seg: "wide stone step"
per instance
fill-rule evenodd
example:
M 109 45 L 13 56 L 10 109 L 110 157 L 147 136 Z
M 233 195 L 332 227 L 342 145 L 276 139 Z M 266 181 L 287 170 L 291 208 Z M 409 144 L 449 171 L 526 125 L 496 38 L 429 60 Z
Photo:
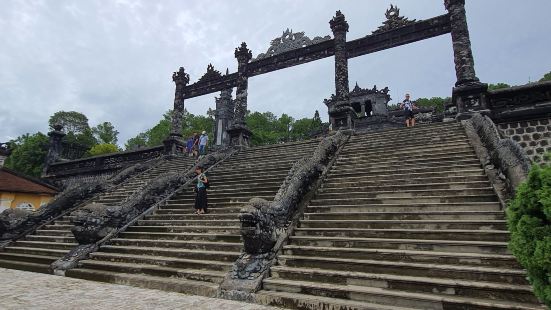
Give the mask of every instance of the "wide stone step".
M 14 244 L 17 246 L 24 247 L 36 247 L 52 249 L 56 249 L 69 251 L 70 250 L 78 245 L 78 243 L 74 242 L 75 241 L 73 238 L 72 242 L 54 241 L 36 241 L 24 240 L 18 241 Z
M 110 271 L 105 271 L 90 269 L 79 268 L 67 271 L 66 276 L 83 279 L 118 284 L 128 285 L 151 289 L 155 289 L 202 296 L 212 297 L 216 296 L 218 285 L 213 283 L 200 281 L 185 280 L 180 278 L 156 277 L 149 275 L 118 273 L 114 273 Z
M 294 268 L 283 266 L 273 266 L 271 270 L 273 278 L 279 278 L 289 280 L 315 282 L 339 284 L 362 285 L 367 285 L 375 287 L 406 291 L 407 292 L 430 293 L 436 293 L 444 295 L 459 296 L 471 298 L 480 298 L 504 300 L 537 304 L 538 302 L 533 293 L 529 285 L 513 285 L 498 283 L 469 281 L 442 279 L 438 279 L 426 277 L 415 277 L 396 275 L 350 272 L 341 270 L 339 271 L 323 270 L 304 268 Z
M 104 261 L 92 260 L 84 260 L 79 264 L 81 268 L 106 271 L 117 273 L 140 274 L 162 277 L 167 277 L 213 283 L 219 284 L 225 275 L 225 272 L 217 271 L 210 271 L 191 269 L 174 268 L 155 265 L 135 264 L 116 262 L 116 263 Z
M 197 269 L 222 271 L 225 272 L 231 270 L 232 263 L 228 262 L 211 260 L 205 260 L 201 259 L 199 260 L 169 257 L 146 255 L 140 255 L 116 253 L 98 252 L 90 253 L 90 258 L 97 260 L 115 262 L 156 265 L 175 268 Z
M 2 256 L 0 256 L 0 267 L 3 268 L 13 269 L 26 271 L 33 272 L 46 273 L 50 273 L 49 268 L 51 263 L 39 263 L 22 261 L 16 260 L 12 260 L 2 259 Z
M 251 194 L 248 196 L 239 196 L 229 197 L 221 196 L 209 195 L 207 189 L 207 194 L 209 205 L 212 201 L 212 203 L 216 203 L 221 204 L 219 203 L 234 202 L 248 202 L 252 198 L 260 198 L 268 200 L 272 200 L 275 195 L 257 195 Z M 175 199 L 171 199 L 167 201 L 169 204 L 176 203 L 184 204 L 187 203 L 194 203 L 196 198 L 192 198 L 184 197 L 186 198 Z
M 361 153 L 364 158 L 376 158 L 388 156 L 400 156 L 409 154 L 413 155 L 428 154 L 437 151 L 445 150 L 451 153 L 456 152 L 463 152 L 472 151 L 472 147 L 466 143 L 451 143 L 449 144 L 426 145 L 411 147 L 407 147 L 403 148 L 398 146 L 392 149 L 373 149 L 366 147 L 364 148 L 350 145 L 348 146 L 353 153 L 349 154 L 344 153 L 342 157 L 346 158 L 346 155 L 353 157 L 353 154 Z
M 224 233 L 233 235 L 240 234 L 240 230 L 239 227 L 229 226 L 231 227 L 221 226 L 208 227 L 204 226 L 132 226 L 127 229 L 127 231 L 132 232 L 138 231 L 141 232 L 165 232 L 181 233 L 185 232 L 194 233 L 205 233 L 220 234 Z
M 397 155 L 389 154 L 384 157 L 380 157 L 376 158 L 364 156 L 361 152 L 354 153 L 351 149 L 347 155 L 342 153 L 336 160 L 335 165 L 345 165 L 356 164 L 361 165 L 397 163 L 407 162 L 408 163 L 436 163 L 444 161 L 456 161 L 460 160 L 471 161 L 477 161 L 478 158 L 472 149 L 461 152 L 455 151 L 450 152 L 443 149 L 441 150 L 432 152 L 429 154 L 403 154 Z
M 425 145 L 439 143 L 443 143 L 447 141 L 463 140 L 463 141 L 467 140 L 466 134 L 459 132 L 450 132 L 446 134 L 439 133 L 436 135 L 410 136 L 411 135 L 401 136 L 388 137 L 365 139 L 352 139 L 349 143 L 356 146 L 361 145 L 378 147 L 382 146 L 395 145 L 399 145 L 409 143 L 420 145 Z
M 157 212 L 156 214 L 146 217 L 147 220 L 161 220 L 159 221 L 168 220 L 180 220 L 184 221 L 201 219 L 212 220 L 238 220 L 238 214 L 233 213 L 225 214 L 217 214 L 213 213 L 205 214 L 200 215 L 200 217 L 196 214 L 169 214 L 165 213 L 161 214 Z
M 277 258 L 281 265 L 284 265 L 297 268 L 313 268 L 337 271 L 343 270 L 343 266 L 346 266 L 346 270 L 352 272 L 356 271 L 360 272 L 390 274 L 399 275 L 466 280 L 527 285 L 526 274 L 523 270 L 514 269 L 479 267 L 450 265 L 440 264 L 427 264 L 378 260 L 329 258 L 281 255 Z
M 228 167 L 228 169 L 218 169 L 212 172 L 212 176 L 217 178 L 232 177 L 236 175 L 236 172 L 240 171 L 243 173 L 237 173 L 237 174 L 248 177 L 252 178 L 259 177 L 258 173 L 262 172 L 263 174 L 270 175 L 280 175 L 284 174 L 288 172 L 292 165 L 278 166 L 273 166 L 269 164 L 265 165 L 252 168 L 244 168 L 240 170 L 238 167 Z
M 74 226 L 72 225 L 58 225 L 58 224 L 54 222 L 54 224 L 51 224 L 45 225 L 40 229 L 45 230 L 65 230 L 70 232 L 70 229 Z
M 196 216 L 195 212 L 196 210 L 191 206 L 187 204 L 183 205 L 177 205 L 171 204 L 169 205 L 162 206 L 154 213 L 160 215 L 167 214 L 192 215 Z M 209 205 L 209 214 L 205 215 L 224 214 L 235 214 L 240 212 L 241 208 L 239 207 L 225 207 L 215 208 Z
M 323 188 L 340 187 L 349 188 L 347 187 L 378 186 L 376 185 L 385 186 L 401 186 L 433 184 L 448 184 L 459 183 L 484 182 L 488 185 L 488 181 L 487 177 L 477 170 L 475 170 L 475 175 L 468 175 L 460 176 L 462 175 L 449 176 L 445 175 L 441 176 L 426 177 L 418 176 L 418 177 L 406 175 L 395 175 L 394 179 L 390 177 L 378 179 L 374 178 L 367 178 L 367 176 L 348 178 L 344 179 L 340 178 L 329 179 L 324 182 Z
M 437 294 L 433 294 L 413 293 L 380 288 L 350 285 L 337 285 L 312 282 L 295 281 L 291 281 L 275 279 L 268 279 L 264 281 L 264 287 L 268 290 L 283 291 L 287 292 L 314 295 L 320 295 L 329 297 L 376 303 L 392 306 L 409 307 L 426 310 L 440 310 L 444 308 L 457 309 L 508 309 L 525 310 L 542 309 L 540 306 L 528 303 L 513 302 L 479 298 L 475 299 L 456 296 L 445 296 Z
M 259 171 L 253 175 L 253 174 L 244 175 L 239 173 L 228 174 L 224 175 L 213 174 L 209 176 L 209 181 L 211 181 L 215 184 L 225 184 L 229 182 L 237 182 L 244 185 L 259 184 L 264 186 L 268 185 L 272 185 L 274 181 L 282 181 L 286 176 L 290 168 L 289 169 L 281 171 L 277 173 L 267 173 L 265 174 L 261 171 Z
M 214 242 L 197 241 L 165 240 L 137 239 L 117 238 L 110 242 L 111 245 L 120 246 L 145 247 L 179 249 L 185 249 L 222 252 L 239 252 L 243 248 L 242 243 Z
M 319 296 L 308 295 L 295 293 L 263 290 L 255 293 L 255 302 L 260 304 L 267 305 L 289 309 L 321 309 L 344 310 L 413 310 L 410 308 L 381 305 L 368 302 L 363 302 Z
M 39 242 L 43 242 L 62 243 L 76 243 L 76 239 L 73 237 L 56 236 L 38 235 L 27 235 L 24 240 L 26 241 Z
M 435 131 L 427 130 L 423 130 L 407 132 L 396 133 L 384 131 L 379 133 L 379 135 L 370 135 L 360 134 L 353 136 L 348 143 L 357 145 L 361 144 L 384 143 L 388 141 L 415 141 L 419 140 L 420 143 L 427 143 L 430 141 L 441 139 L 447 137 L 465 137 L 465 133 L 460 129 L 441 128 Z
M 56 257 L 60 258 L 70 251 L 66 249 L 58 249 L 46 247 L 30 247 L 18 246 L 17 244 L 13 246 L 9 246 L 4 249 L 7 252 L 21 254 L 30 255 L 45 256 Z
M 173 240 L 196 241 L 224 242 L 231 243 L 241 243 L 241 234 L 223 234 L 201 233 L 173 233 L 151 232 L 141 232 L 137 229 L 134 229 L 134 231 L 126 231 L 119 234 L 120 238 L 134 239 L 147 240 L 151 240 L 154 242 L 162 240 Z
M 343 178 L 349 176 L 364 177 L 377 178 L 392 175 L 400 175 L 407 174 L 418 175 L 416 174 L 448 173 L 448 175 L 456 175 L 465 172 L 479 171 L 479 174 L 483 172 L 479 165 L 473 166 L 463 166 L 428 167 L 414 167 L 416 168 L 402 167 L 398 166 L 393 168 L 379 169 L 366 169 L 368 170 L 359 169 L 345 170 L 333 169 L 326 175 L 329 177 Z
M 70 229 L 55 229 L 57 230 L 51 229 L 44 229 L 44 226 L 43 229 L 40 229 L 36 230 L 36 235 L 45 236 L 64 236 L 73 237 L 73 235 Z
M 494 194 L 481 195 L 465 195 L 431 196 L 401 197 L 393 197 L 389 195 L 381 196 L 377 198 L 314 198 L 311 203 L 316 206 L 345 204 L 350 205 L 360 205 L 383 204 L 413 204 L 436 203 L 454 203 L 477 202 L 475 203 L 484 202 L 498 202 L 497 198 Z M 234 201 L 249 201 L 244 199 Z
M 189 249 L 183 250 L 171 248 L 149 247 L 126 246 L 110 245 L 106 245 L 101 248 L 101 251 L 107 253 L 116 253 L 140 255 L 147 255 L 167 257 L 190 259 L 197 259 L 201 260 L 203 259 L 219 261 L 232 262 L 236 260 L 240 253 L 238 252 L 227 252 L 199 249 L 195 250 Z
M 358 191 L 366 192 L 389 191 L 398 191 L 421 190 L 441 190 L 445 189 L 452 190 L 475 189 L 488 188 L 490 184 L 486 181 L 458 182 L 436 183 L 407 184 L 390 184 L 390 181 L 384 184 L 373 182 L 371 184 L 365 185 L 351 183 L 345 184 L 336 183 L 332 184 L 327 184 L 321 188 L 318 192 L 329 193 L 339 193 L 344 190 L 353 192 Z
M 424 140 L 422 139 L 393 139 L 386 142 L 353 143 L 348 146 L 353 148 L 355 150 L 368 152 L 397 151 L 401 151 L 405 149 L 410 149 L 414 150 L 433 147 L 437 145 L 442 149 L 443 149 L 449 146 L 469 146 L 469 141 L 466 137 L 456 136 L 451 136 L 453 137 L 438 140 L 437 138 Z M 346 152 L 350 152 L 350 149 L 345 148 Z
M 347 171 L 349 170 L 368 171 L 375 169 L 392 168 L 397 167 L 406 168 L 427 167 L 431 167 L 462 166 L 476 166 L 480 167 L 480 161 L 475 158 L 471 159 L 448 159 L 432 160 L 420 161 L 417 159 L 408 159 L 384 161 L 374 161 L 365 163 L 359 162 L 337 162 L 331 169 Z
M 397 221 L 389 220 L 308 220 L 304 220 L 300 222 L 300 227 L 305 228 L 353 228 L 376 229 L 444 229 L 452 229 L 507 230 L 507 223 L 502 220 L 444 220 L 399 220 Z
M 378 238 L 354 237 L 345 235 L 341 236 L 298 235 L 290 237 L 293 242 L 291 246 L 307 246 L 322 247 L 364 249 L 398 250 L 417 251 L 435 251 L 440 252 L 463 253 L 495 254 L 502 255 L 510 255 L 506 242 L 488 241 L 464 241 L 452 239 L 438 239 L 434 240 L 428 239 L 415 239 L 405 235 L 400 238 Z
M 221 174 L 234 173 L 237 171 L 257 171 L 255 170 L 271 171 L 288 170 L 297 160 L 288 160 L 286 161 L 281 161 L 267 162 L 263 163 L 258 161 L 244 162 L 237 165 L 234 163 L 230 166 L 221 166 L 214 169 L 212 173 Z
M 354 243 L 351 239 L 349 243 L 343 242 L 333 242 L 333 244 L 319 244 L 307 242 L 284 246 L 283 254 L 287 255 L 317 257 L 322 257 L 326 258 L 331 257 L 351 259 L 363 259 L 420 263 L 433 263 L 451 265 L 474 266 L 500 267 L 517 269 L 521 268 L 512 255 L 508 254 L 502 254 L 503 248 L 498 245 L 495 249 L 488 245 L 477 248 L 474 244 L 460 246 L 460 242 L 450 242 L 448 245 L 443 242 L 435 242 L 432 244 L 422 241 L 412 247 L 415 249 L 410 249 L 406 246 L 398 247 L 400 249 L 389 249 L 384 246 L 379 247 L 375 246 L 368 248 L 357 246 L 359 242 Z M 354 246 L 348 248 L 345 246 L 350 243 Z M 410 245 L 415 241 L 412 239 Z M 462 250 L 463 247 L 468 250 Z M 385 242 L 388 240 L 380 240 Z
M 196 220 L 142 220 L 138 221 L 138 225 L 151 226 L 166 226 L 164 225 L 173 226 L 204 226 L 208 227 L 223 226 L 228 227 L 233 226 L 238 227 L 240 224 L 238 217 L 231 220 L 215 220 L 201 219 L 202 215 L 198 215 Z
M 368 238 L 385 239 L 380 241 L 375 241 L 385 245 L 392 246 L 386 243 L 386 239 L 406 239 L 425 240 L 433 241 L 431 240 L 437 240 L 474 241 L 500 242 L 506 243 L 510 236 L 508 231 L 502 230 L 437 230 L 415 229 L 366 229 L 344 228 L 296 228 L 295 231 L 296 236 L 292 236 L 291 239 L 295 238 L 298 240 L 307 240 L 303 242 L 314 242 L 317 240 L 322 244 L 332 244 L 332 239 L 337 238 L 341 240 L 343 238 L 347 239 L 352 238 Z M 506 244 L 502 244 L 505 250 Z
M 49 265 L 61 257 L 55 256 L 35 255 L 29 254 L 10 252 L 2 251 L 4 252 L 0 252 L 0 260 L 4 261 L 21 262 L 38 264 L 43 265 Z
M 411 203 L 407 204 L 399 203 L 395 203 L 360 205 L 348 204 L 341 202 L 336 202 L 332 204 L 321 205 L 314 202 L 307 209 L 307 213 L 344 213 L 367 212 L 410 212 L 414 211 L 423 212 L 454 211 L 496 211 L 501 210 L 501 205 L 497 202 L 477 202 L 455 203 Z
M 316 213 L 304 213 L 304 219 L 309 220 L 393 220 L 504 220 L 504 213 L 500 211 L 495 212 L 481 211 L 424 211 L 418 211 L 414 212 L 356 212 L 344 213 L 340 212 Z
M 465 169 L 466 170 L 446 170 L 426 172 L 405 172 L 387 173 L 356 175 L 352 174 L 346 175 L 333 175 L 333 180 L 346 180 L 343 182 L 358 182 L 356 183 L 365 182 L 372 182 L 380 180 L 382 182 L 392 181 L 394 179 L 398 180 L 405 179 L 410 179 L 412 183 L 425 183 L 433 182 L 433 178 L 442 178 L 450 180 L 454 180 L 458 177 L 465 178 L 470 178 L 474 177 L 478 178 L 482 176 L 486 177 L 482 169 L 473 169 L 469 170 Z M 331 184 L 335 182 L 329 181 L 328 184 Z
M 454 195 L 495 195 L 493 188 L 489 187 L 482 188 L 458 189 L 424 189 L 394 188 L 394 190 L 389 190 L 382 186 L 379 190 L 370 192 L 353 190 L 332 192 L 322 191 L 316 195 L 316 199 L 340 199 L 363 198 L 410 198 L 433 196 L 437 196 L 446 197 Z

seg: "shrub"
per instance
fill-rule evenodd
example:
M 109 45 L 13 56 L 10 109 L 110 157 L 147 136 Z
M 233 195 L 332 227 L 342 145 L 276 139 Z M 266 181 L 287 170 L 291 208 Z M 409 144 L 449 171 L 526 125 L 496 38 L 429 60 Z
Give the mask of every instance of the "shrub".
M 520 185 L 514 198 L 509 205 L 507 212 L 508 225 L 511 232 L 510 248 L 521 264 L 527 270 L 528 276 L 537 297 L 543 301 L 546 305 L 551 307 L 551 183 L 551 165 L 543 166 L 533 165 L 526 181 Z
M 88 151 L 89 156 L 94 156 L 119 152 L 119 150 L 117 146 L 113 144 L 98 144 L 94 146 Z

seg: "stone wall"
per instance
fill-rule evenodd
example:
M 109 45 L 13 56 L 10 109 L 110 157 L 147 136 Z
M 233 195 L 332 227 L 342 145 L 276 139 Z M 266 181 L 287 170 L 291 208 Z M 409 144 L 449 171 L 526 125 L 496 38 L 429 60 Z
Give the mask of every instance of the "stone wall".
M 510 138 L 519 143 L 525 150 L 532 162 L 539 163 L 546 162 L 551 164 L 551 160 L 545 160 L 544 157 L 545 153 L 551 152 L 551 118 L 542 118 L 542 119 L 519 121 L 505 122 L 497 124 L 498 129 L 503 136 Z

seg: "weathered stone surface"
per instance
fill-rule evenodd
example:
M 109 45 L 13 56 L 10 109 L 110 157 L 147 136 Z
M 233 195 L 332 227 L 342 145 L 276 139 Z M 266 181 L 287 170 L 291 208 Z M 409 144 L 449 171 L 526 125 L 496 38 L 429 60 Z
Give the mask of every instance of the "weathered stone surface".
M 502 135 L 518 142 L 519 142 L 525 139 L 530 143 L 519 143 L 524 149 L 531 161 L 537 163 L 547 163 L 551 162 L 551 158 L 547 158 L 538 154 L 537 150 L 540 149 L 544 153 L 550 151 L 549 146 L 551 143 L 551 131 L 545 126 L 550 122 L 550 118 L 542 118 L 544 119 L 539 119 L 528 122 L 512 121 L 500 123 L 497 125 L 499 130 Z M 525 128 L 517 128 L 517 127 L 524 125 Z M 530 131 L 532 133 L 525 134 L 525 130 L 526 128 L 526 132 Z
M 173 172 L 164 174 L 158 177 L 146 185 L 142 190 L 135 192 L 124 202 L 118 206 L 111 206 L 96 204 L 92 204 L 84 207 L 75 212 L 74 226 L 72 231 L 79 244 L 87 244 L 96 243 L 125 225 L 152 206 L 167 197 L 179 188 L 194 179 L 196 175 L 194 167 L 184 172 L 178 173 Z M 230 155 L 232 150 L 223 150 L 223 151 L 212 153 L 207 155 L 200 160 L 196 165 L 207 169 L 222 159 Z
M 497 128 L 490 118 L 477 113 L 473 115 L 470 122 L 480 138 L 481 142 L 487 150 L 488 157 L 488 161 L 498 169 L 505 175 L 510 192 L 514 193 L 515 189 L 526 179 L 530 166 L 530 161 L 522 147 L 516 141 L 509 139 L 501 139 Z
M 398 7 L 391 4 L 391 7 L 386 11 L 385 15 L 386 19 L 383 23 L 383 25 L 379 27 L 376 31 L 373 31 L 373 34 L 376 34 L 388 31 L 408 25 L 416 22 L 416 20 L 410 20 L 400 15 L 400 10 Z
M 318 36 L 313 39 L 311 39 L 302 32 L 297 32 L 295 33 L 291 30 L 287 29 L 287 30 L 283 32 L 282 36 L 277 38 L 273 39 L 269 48 L 265 53 L 260 53 L 253 61 L 270 57 L 289 51 L 302 48 L 308 46 L 313 45 L 325 41 L 332 39 L 330 36 L 320 37 Z

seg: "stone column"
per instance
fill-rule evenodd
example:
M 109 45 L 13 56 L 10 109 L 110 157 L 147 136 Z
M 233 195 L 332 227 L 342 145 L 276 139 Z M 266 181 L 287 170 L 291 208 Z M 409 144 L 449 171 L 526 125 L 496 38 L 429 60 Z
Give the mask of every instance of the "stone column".
M 350 104 L 349 99 L 348 59 L 346 49 L 346 33 L 348 32 L 349 26 L 345 19 L 345 16 L 339 11 L 337 11 L 335 16 L 329 22 L 332 31 L 334 36 L 335 62 L 335 96 L 330 99 L 329 106 L 329 112 L 334 130 L 340 127 L 353 128 L 352 119 L 357 117 Z
M 172 78 L 176 86 L 175 90 L 175 94 L 170 136 L 167 139 L 163 141 L 165 148 L 165 153 L 176 154 L 179 148 L 184 148 L 185 142 L 182 138 L 181 132 L 183 116 L 185 107 L 184 106 L 184 90 L 189 82 L 189 74 L 186 73 L 184 68 L 180 67 L 178 72 L 174 72 Z
M 53 125 L 54 130 L 48 133 L 49 139 L 49 147 L 48 152 L 45 159 L 45 164 L 43 170 L 43 175 L 46 175 L 48 169 L 50 165 L 61 160 L 62 148 L 62 138 L 66 135 L 63 131 L 63 126 L 59 124 Z
M 233 119 L 234 109 L 232 95 L 232 89 L 227 89 L 221 91 L 219 98 L 215 98 L 216 103 L 215 120 L 215 144 L 219 146 L 221 145 L 225 146 L 229 145 L 229 143 L 226 130 L 230 127 L 230 123 Z
M 449 13 L 451 26 L 451 34 L 454 53 L 454 60 L 457 80 L 453 92 L 453 100 L 457 107 L 458 111 L 458 119 L 468 119 L 473 112 L 488 112 L 486 102 L 487 84 L 481 83 L 477 77 L 474 66 L 474 61 L 468 27 L 465 6 L 465 0 L 444 0 L 446 9 Z
M 231 128 L 228 129 L 228 133 L 230 137 L 230 144 L 236 146 L 249 146 L 249 141 L 252 134 L 246 125 L 245 116 L 247 109 L 247 100 L 248 84 L 247 67 L 249 62 L 252 57 L 252 52 L 247 47 L 246 43 L 244 41 L 239 48 L 235 48 L 235 56 L 238 62 L 238 73 L 236 89 L 235 108 L 234 117 Z
M 348 69 L 348 59 L 346 53 L 346 33 L 348 32 L 349 26 L 345 19 L 345 16 L 339 11 L 337 11 L 335 16 L 329 23 L 334 36 L 335 52 L 335 80 L 336 98 L 339 100 L 344 100 L 348 99 L 349 90 Z

